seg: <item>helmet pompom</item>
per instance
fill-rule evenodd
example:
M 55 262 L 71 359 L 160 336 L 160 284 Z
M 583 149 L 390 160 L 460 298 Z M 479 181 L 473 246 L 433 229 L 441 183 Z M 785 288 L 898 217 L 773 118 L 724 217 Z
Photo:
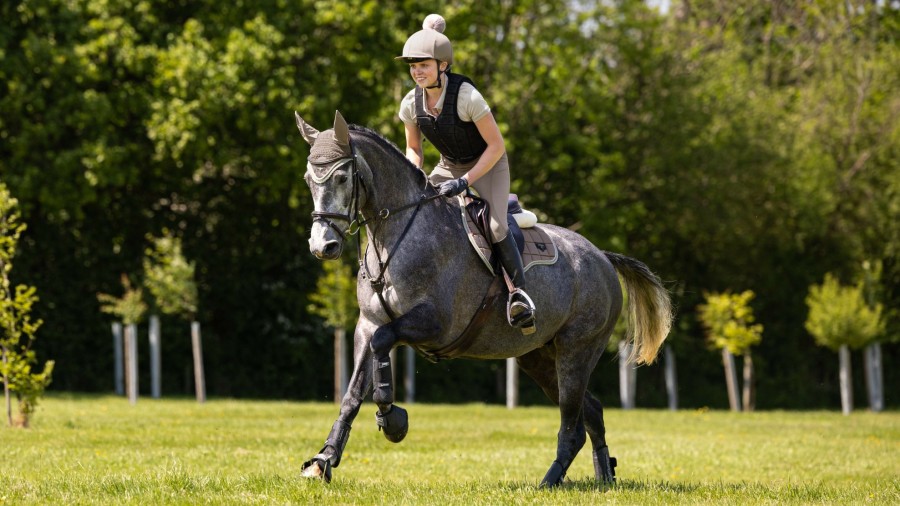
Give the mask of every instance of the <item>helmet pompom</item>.
M 446 27 L 446 21 L 441 15 L 437 14 L 430 14 L 423 20 L 423 29 L 431 29 L 443 33 Z

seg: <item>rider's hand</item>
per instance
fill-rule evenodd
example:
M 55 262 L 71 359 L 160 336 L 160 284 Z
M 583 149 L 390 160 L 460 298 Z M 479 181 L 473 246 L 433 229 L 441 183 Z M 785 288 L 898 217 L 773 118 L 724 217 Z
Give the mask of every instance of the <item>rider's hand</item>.
M 463 176 L 462 178 L 447 181 L 441 184 L 438 190 L 440 194 L 446 197 L 451 197 L 459 194 L 466 190 L 468 186 L 468 182 Z

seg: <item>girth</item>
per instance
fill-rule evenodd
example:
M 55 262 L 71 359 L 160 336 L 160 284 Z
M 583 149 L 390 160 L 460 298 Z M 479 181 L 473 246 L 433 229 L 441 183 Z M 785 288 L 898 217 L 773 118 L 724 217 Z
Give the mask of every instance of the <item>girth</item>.
M 436 350 L 425 350 L 416 348 L 426 359 L 434 363 L 442 360 L 455 358 L 462 355 L 470 347 L 494 309 L 495 303 L 503 293 L 503 283 L 500 277 L 495 275 L 481 303 L 464 331 L 453 341 L 447 345 Z

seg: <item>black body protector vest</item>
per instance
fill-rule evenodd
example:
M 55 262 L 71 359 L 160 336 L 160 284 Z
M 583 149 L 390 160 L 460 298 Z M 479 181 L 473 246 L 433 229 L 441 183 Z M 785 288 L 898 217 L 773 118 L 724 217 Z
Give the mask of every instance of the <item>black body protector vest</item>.
M 425 111 L 424 100 L 424 90 L 417 86 L 415 92 L 415 99 L 416 121 L 423 134 L 449 162 L 456 164 L 464 164 L 469 163 L 479 158 L 486 148 L 487 144 L 480 134 L 474 122 L 464 121 L 459 117 L 457 109 L 457 101 L 461 85 L 466 82 L 474 86 L 473 82 L 467 77 L 447 72 L 448 84 L 441 113 L 436 117 L 431 116 Z

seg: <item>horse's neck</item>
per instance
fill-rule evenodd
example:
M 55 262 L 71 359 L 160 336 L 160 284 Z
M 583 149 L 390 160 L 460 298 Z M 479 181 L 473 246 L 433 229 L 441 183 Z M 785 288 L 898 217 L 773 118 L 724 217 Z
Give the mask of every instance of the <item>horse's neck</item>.
M 417 178 L 380 177 L 370 193 L 364 211 L 365 216 L 376 216 L 373 222 L 367 226 L 367 234 L 372 240 L 372 246 L 378 250 L 378 254 L 383 258 L 391 253 L 398 246 L 405 250 L 416 249 L 420 255 L 430 255 L 435 250 L 447 246 L 447 241 L 455 238 L 448 237 L 446 231 L 454 228 L 453 217 L 459 217 L 458 209 L 454 210 L 442 197 L 435 199 L 427 198 L 432 192 L 420 186 L 425 183 Z M 440 236 L 438 241 L 432 238 L 436 235 Z
M 415 224 L 431 214 L 432 201 L 422 200 L 426 193 L 425 188 L 417 188 L 413 183 L 389 178 L 382 178 L 370 192 L 363 210 L 367 220 L 372 220 L 373 224 L 369 228 L 369 232 L 379 244 L 386 244 L 395 241 L 407 230 L 407 225 L 411 220 Z
M 398 244 L 405 251 L 415 250 L 418 254 L 427 256 L 442 248 L 446 249 L 448 241 L 465 240 L 465 234 L 455 238 L 448 232 L 456 230 L 455 221 L 459 219 L 459 209 L 453 207 L 442 198 L 422 200 L 427 196 L 434 195 L 422 173 L 418 173 L 403 159 L 393 159 L 391 155 L 369 144 L 360 147 L 370 172 L 365 205 L 362 210 L 367 220 L 372 220 L 367 226 L 367 234 L 371 241 L 370 248 L 374 247 L 382 260 L 391 253 Z

